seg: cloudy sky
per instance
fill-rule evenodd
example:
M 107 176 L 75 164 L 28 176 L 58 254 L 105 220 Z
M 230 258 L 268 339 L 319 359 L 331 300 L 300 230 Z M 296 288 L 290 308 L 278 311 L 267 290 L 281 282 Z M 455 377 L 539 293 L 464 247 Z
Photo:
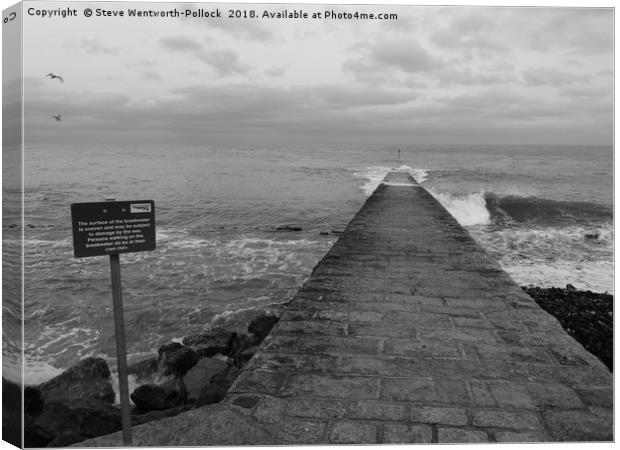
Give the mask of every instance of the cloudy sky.
M 309 13 L 333 10 L 398 14 L 398 20 L 369 21 L 242 19 L 193 19 L 85 18 L 82 11 L 94 3 L 30 2 L 26 6 L 45 9 L 68 6 L 78 9 L 79 17 L 64 20 L 24 17 L 24 72 L 26 141 L 93 142 L 173 142 L 222 145 L 372 144 L 403 145 L 420 143 L 511 144 L 611 144 L 613 128 L 613 13 L 611 9 L 347 6 L 292 5 L 287 9 L 302 9 Z M 246 5 L 219 6 L 225 17 L 228 9 L 281 11 L 285 6 Z M 150 8 L 145 3 L 108 3 L 99 5 L 109 9 Z M 43 77 L 48 71 L 63 75 L 65 83 Z M 151 9 L 163 11 L 175 6 L 157 2 Z M 180 11 L 197 6 L 175 4 Z M 50 118 L 61 112 L 62 123 Z

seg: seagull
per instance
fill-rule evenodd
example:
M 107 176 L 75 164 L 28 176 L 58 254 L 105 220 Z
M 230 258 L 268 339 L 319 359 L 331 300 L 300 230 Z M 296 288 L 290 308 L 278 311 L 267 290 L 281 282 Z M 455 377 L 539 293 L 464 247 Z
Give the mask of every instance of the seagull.
M 61 114 L 59 113 L 60 114 L 52 115 L 52 117 L 57 121 L 61 121 Z
M 56 75 L 52 73 L 48 73 L 46 76 L 46 77 L 50 77 L 52 79 L 59 79 L 63 84 L 64 82 L 64 80 L 62 76 Z

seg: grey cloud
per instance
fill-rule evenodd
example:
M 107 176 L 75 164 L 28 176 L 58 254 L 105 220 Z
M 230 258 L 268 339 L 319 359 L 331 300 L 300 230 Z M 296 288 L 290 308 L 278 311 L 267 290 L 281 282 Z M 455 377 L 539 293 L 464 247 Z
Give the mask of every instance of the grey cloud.
M 202 49 L 202 45 L 194 39 L 188 37 L 182 36 L 166 36 L 168 37 L 161 38 L 159 42 L 161 46 L 167 49 L 177 51 L 197 51 Z
M 161 76 L 158 72 L 154 71 L 143 71 L 142 74 L 144 79 L 148 80 L 157 81 L 162 80 Z
M 507 83 L 515 80 L 515 76 L 510 72 L 496 71 L 498 72 L 486 71 L 475 71 L 467 69 L 457 70 L 459 69 L 446 69 L 437 72 L 436 76 L 439 81 L 441 86 L 448 87 L 454 85 L 486 85 Z
M 430 53 L 421 47 L 417 42 L 413 41 L 401 40 L 403 41 L 381 42 L 373 46 L 370 52 L 370 56 L 373 60 L 390 66 L 399 68 L 404 71 L 409 73 L 422 72 L 442 67 L 443 63 L 437 58 L 433 57 Z
M 533 86 L 541 86 L 545 85 L 552 86 L 560 86 L 586 82 L 590 80 L 590 77 L 566 72 L 551 68 L 533 68 L 525 71 L 522 73 L 527 84 Z
M 542 8 L 534 17 L 538 19 L 535 29 L 530 30 L 524 29 L 524 35 L 528 37 L 531 47 L 545 51 L 552 51 L 563 50 L 573 54 L 587 56 L 594 54 L 602 54 L 609 53 L 610 57 L 613 50 L 613 9 L 609 8 Z
M 96 39 L 83 38 L 80 44 L 83 49 L 88 53 L 93 54 L 117 54 L 119 49 L 112 48 L 107 46 Z
M 217 49 L 215 50 L 204 51 L 197 54 L 199 59 L 210 66 L 219 77 L 236 73 L 244 75 L 251 69 L 250 66 L 241 63 L 237 55 L 234 51 L 227 49 L 221 50 Z
M 265 74 L 272 77 L 281 77 L 285 75 L 289 67 L 285 66 L 275 66 L 271 68 L 266 70 L 265 69 Z
M 368 44 L 354 46 L 352 50 L 362 54 L 360 56 L 347 59 L 342 66 L 343 71 L 353 74 L 360 81 L 372 84 L 377 83 L 386 77 L 391 77 L 391 70 L 398 70 L 408 74 L 423 73 L 438 69 L 444 66 L 444 62 L 426 50 L 415 40 L 397 40 L 395 41 L 380 41 Z

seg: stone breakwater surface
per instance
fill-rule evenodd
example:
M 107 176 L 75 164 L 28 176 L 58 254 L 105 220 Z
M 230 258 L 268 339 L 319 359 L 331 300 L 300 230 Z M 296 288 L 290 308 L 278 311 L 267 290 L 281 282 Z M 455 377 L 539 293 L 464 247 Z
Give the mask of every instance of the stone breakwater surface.
M 276 325 L 241 372 L 220 403 L 186 411 L 178 415 L 134 427 L 134 445 L 248 445 L 507 442 L 572 441 L 611 441 L 613 437 L 613 376 L 603 364 L 567 334 L 558 321 L 538 306 L 484 251 L 430 193 L 416 183 L 407 173 L 390 173 L 370 197 L 283 312 Z M 121 446 L 119 432 L 80 443 L 84 446 Z

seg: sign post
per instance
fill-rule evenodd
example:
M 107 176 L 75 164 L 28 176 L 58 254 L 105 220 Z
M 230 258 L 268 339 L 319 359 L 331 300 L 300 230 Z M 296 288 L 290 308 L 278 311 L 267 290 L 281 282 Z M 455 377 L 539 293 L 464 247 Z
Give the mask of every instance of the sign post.
M 132 442 L 130 417 L 124 321 L 120 267 L 120 253 L 155 250 L 155 209 L 153 200 L 142 200 L 138 201 L 111 201 L 92 203 L 75 203 L 71 205 L 74 257 L 85 257 L 109 255 L 110 264 L 118 374 L 122 424 L 123 446 L 129 446 Z

